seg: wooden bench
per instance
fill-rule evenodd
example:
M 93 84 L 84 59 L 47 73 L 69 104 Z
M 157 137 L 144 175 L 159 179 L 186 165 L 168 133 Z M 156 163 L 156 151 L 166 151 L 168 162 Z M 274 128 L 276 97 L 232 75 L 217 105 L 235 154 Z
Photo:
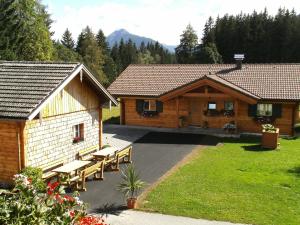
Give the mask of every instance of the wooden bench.
M 90 154 L 95 152 L 99 149 L 98 145 L 96 145 L 91 147 L 90 147 L 79 151 L 77 155 L 77 159 L 80 160 L 92 160 L 93 158 L 94 157 Z
M 52 171 L 52 170 L 61 166 L 64 164 L 64 160 L 63 159 L 59 159 L 57 160 L 56 160 L 41 166 L 39 167 L 41 168 L 43 172 L 42 179 L 46 181 L 58 175 L 57 174 L 57 173 Z
M 76 177 L 73 178 L 76 179 L 77 179 L 77 189 L 84 191 L 86 191 L 86 180 L 89 176 L 94 175 L 94 179 L 99 180 L 103 180 L 103 175 L 105 163 L 105 160 L 101 160 L 103 161 L 96 161 L 98 162 L 80 171 L 78 178 Z
M 116 151 L 116 168 L 118 171 L 119 167 L 120 160 L 123 160 L 124 163 L 132 163 L 132 159 L 131 161 L 132 155 L 132 146 L 129 146 L 121 150 Z

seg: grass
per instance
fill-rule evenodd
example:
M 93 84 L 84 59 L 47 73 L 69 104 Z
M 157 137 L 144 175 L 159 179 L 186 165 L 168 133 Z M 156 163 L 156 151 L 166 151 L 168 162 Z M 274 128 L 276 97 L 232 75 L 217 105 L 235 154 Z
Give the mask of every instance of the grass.
M 104 123 L 108 123 L 119 124 L 120 122 L 120 105 L 116 106 L 112 106 L 110 112 L 109 108 L 103 108 L 102 114 L 102 118 Z
M 258 140 L 248 139 L 240 139 L 236 141 L 230 140 L 224 140 L 224 146 L 207 148 L 200 151 L 194 159 L 182 167 L 152 190 L 146 197 L 141 209 L 159 212 L 164 214 L 168 214 L 213 220 L 228 221 L 239 223 L 274 225 L 300 225 L 300 139 L 290 140 L 280 139 L 281 145 L 280 150 L 268 151 L 262 150 L 258 144 Z

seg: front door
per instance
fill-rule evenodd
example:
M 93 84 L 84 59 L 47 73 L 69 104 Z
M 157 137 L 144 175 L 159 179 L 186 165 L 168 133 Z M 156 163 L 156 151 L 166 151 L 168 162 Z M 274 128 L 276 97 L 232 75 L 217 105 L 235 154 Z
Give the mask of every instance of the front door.
M 190 98 L 189 104 L 190 102 L 189 109 L 190 121 L 190 125 L 197 126 L 202 126 L 202 122 L 203 108 L 203 100 L 201 103 L 201 99 L 197 98 Z

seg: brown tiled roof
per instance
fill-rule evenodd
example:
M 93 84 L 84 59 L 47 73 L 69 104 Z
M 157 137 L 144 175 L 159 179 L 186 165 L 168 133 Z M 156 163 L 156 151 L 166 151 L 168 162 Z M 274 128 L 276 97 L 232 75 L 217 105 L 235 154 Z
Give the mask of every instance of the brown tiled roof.
M 247 95 L 251 95 L 255 98 L 281 100 L 300 100 L 300 64 L 244 64 L 242 70 L 236 69 L 235 64 L 173 64 L 171 65 L 129 65 L 126 69 L 111 85 L 108 89 L 113 95 L 120 96 L 146 96 L 159 97 L 176 89 L 203 78 L 207 77 L 222 83 Z

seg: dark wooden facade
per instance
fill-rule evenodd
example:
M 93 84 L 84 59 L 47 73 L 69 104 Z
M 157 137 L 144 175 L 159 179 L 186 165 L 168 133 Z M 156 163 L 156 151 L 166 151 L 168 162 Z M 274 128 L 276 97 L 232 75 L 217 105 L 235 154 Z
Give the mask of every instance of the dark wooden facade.
M 249 106 L 261 103 L 272 103 L 274 108 L 279 105 L 280 114 L 272 118 L 272 122 L 276 127 L 280 128 L 280 133 L 284 135 L 293 135 L 294 125 L 299 119 L 298 102 L 272 101 L 266 101 L 258 100 L 218 83 L 208 80 L 202 80 L 188 86 L 178 89 L 158 98 L 151 98 L 163 103 L 163 108 L 162 112 L 151 115 L 145 115 L 137 110 L 137 101 L 151 99 L 146 97 L 121 97 L 121 123 L 128 125 L 149 126 L 154 127 L 177 128 L 181 125 L 179 121 L 181 117 L 184 121 L 183 126 L 197 126 L 201 127 L 206 126 L 210 128 L 222 128 L 227 123 L 233 122 L 236 126 L 238 132 L 242 132 L 261 133 L 261 121 L 258 121 L 256 116 L 249 114 Z M 224 113 L 224 108 L 225 102 L 232 102 L 234 107 L 231 113 Z M 208 104 L 211 102 L 215 103 L 217 108 L 214 115 L 208 113 Z

